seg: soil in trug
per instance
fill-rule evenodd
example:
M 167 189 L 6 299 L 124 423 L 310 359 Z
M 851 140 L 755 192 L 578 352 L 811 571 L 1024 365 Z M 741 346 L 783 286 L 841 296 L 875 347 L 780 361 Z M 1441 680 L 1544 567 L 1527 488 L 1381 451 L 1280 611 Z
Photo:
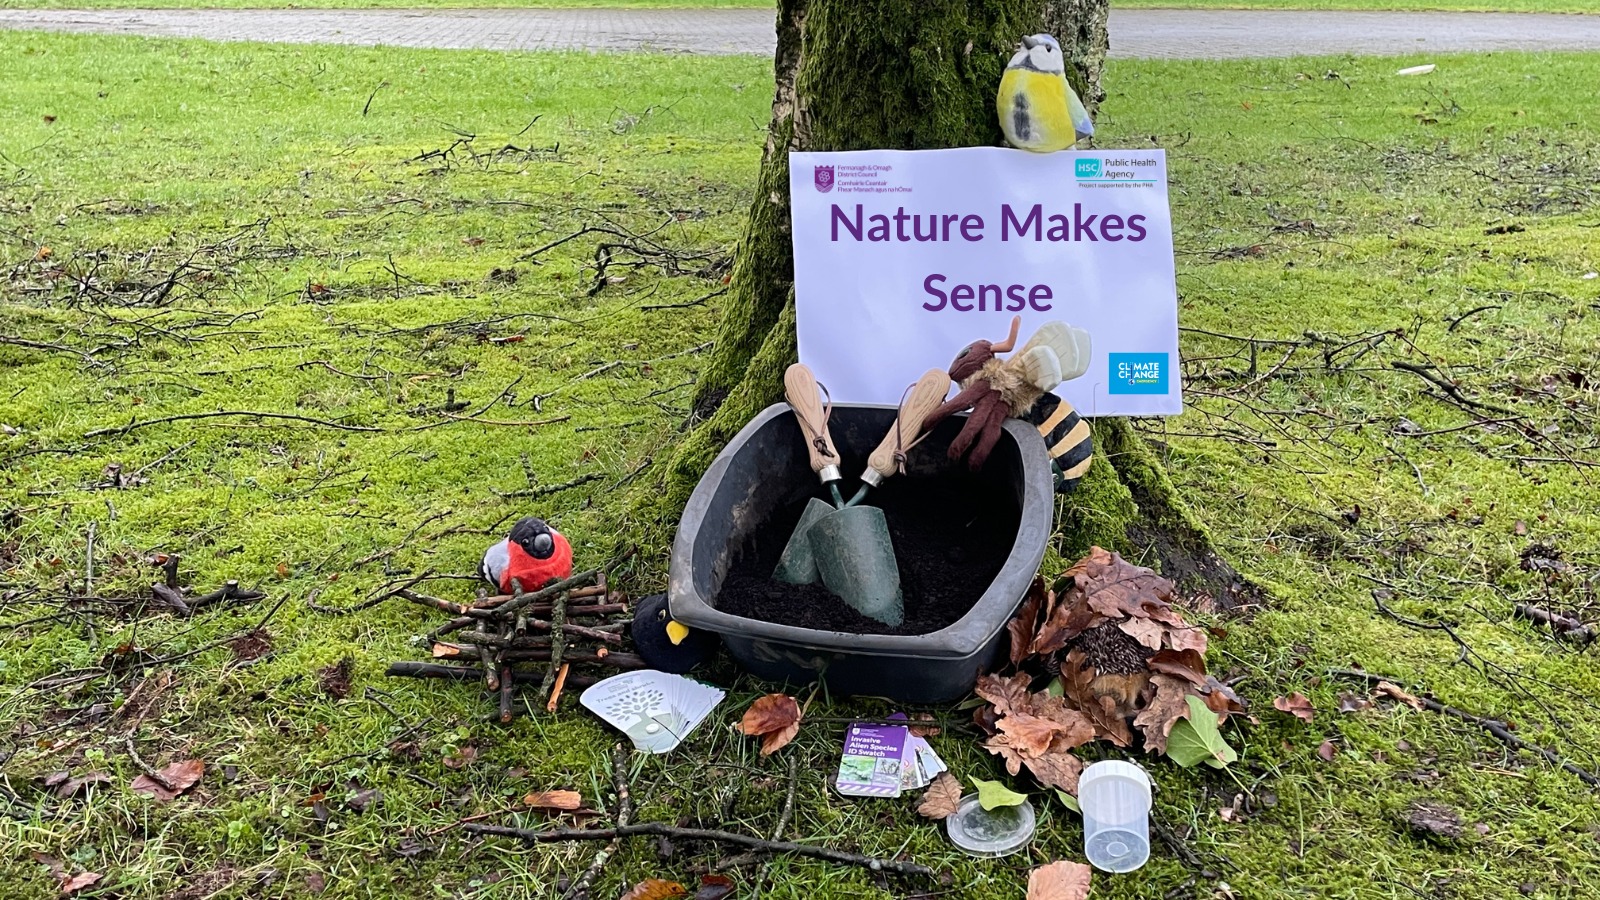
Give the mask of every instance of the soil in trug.
M 821 585 L 793 585 L 773 580 L 771 574 L 809 498 L 802 498 L 780 511 L 741 548 L 713 605 L 731 615 L 820 630 L 862 634 L 918 635 L 937 631 L 959 620 L 994 581 L 1014 544 L 1021 515 L 1011 495 L 997 496 L 993 484 L 963 473 L 935 477 L 893 479 L 871 493 L 866 501 L 885 511 L 901 577 L 907 615 L 899 627 L 891 627 L 859 613 Z

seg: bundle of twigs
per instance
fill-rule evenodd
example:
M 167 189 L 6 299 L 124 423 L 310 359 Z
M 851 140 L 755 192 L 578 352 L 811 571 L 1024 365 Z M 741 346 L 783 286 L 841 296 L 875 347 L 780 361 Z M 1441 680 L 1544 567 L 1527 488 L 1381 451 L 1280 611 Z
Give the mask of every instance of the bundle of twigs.
M 511 721 L 517 684 L 535 684 L 547 710 L 553 711 L 565 686 L 585 687 L 600 679 L 597 675 L 571 672 L 574 666 L 628 670 L 646 667 L 641 657 L 619 650 L 629 610 L 625 592 L 608 590 L 604 574 L 591 569 L 529 593 L 514 579 L 512 594 L 484 596 L 467 605 L 418 593 L 413 587 L 420 578 L 394 588 L 385 596 L 396 597 L 449 614 L 452 618 L 429 633 L 433 658 L 452 662 L 392 662 L 386 673 L 391 676 L 482 682 L 498 699 L 500 721 Z

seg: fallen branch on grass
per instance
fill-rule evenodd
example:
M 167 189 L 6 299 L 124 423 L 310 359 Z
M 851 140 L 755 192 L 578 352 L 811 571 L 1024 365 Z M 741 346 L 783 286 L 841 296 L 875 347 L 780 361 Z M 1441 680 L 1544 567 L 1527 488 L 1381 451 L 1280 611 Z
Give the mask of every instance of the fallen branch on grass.
M 631 824 L 632 808 L 630 789 L 627 777 L 632 750 L 620 742 L 613 746 L 612 761 L 612 779 L 617 801 L 613 820 L 616 827 L 623 828 Z M 608 861 L 615 853 L 619 845 L 618 838 L 613 838 L 598 852 L 588 868 L 571 887 L 563 900 L 587 900 L 594 882 Z
M 840 864 L 858 866 L 874 872 L 884 872 L 910 877 L 934 878 L 937 874 L 932 868 L 913 862 L 873 857 L 811 845 L 769 840 L 753 836 L 724 831 L 674 826 L 663 822 L 650 822 L 602 829 L 556 829 L 543 831 L 470 823 L 462 826 L 468 833 L 516 838 L 528 843 L 536 844 L 572 841 L 612 840 L 637 836 L 653 836 L 685 841 L 699 841 L 740 846 L 767 853 L 791 854 Z

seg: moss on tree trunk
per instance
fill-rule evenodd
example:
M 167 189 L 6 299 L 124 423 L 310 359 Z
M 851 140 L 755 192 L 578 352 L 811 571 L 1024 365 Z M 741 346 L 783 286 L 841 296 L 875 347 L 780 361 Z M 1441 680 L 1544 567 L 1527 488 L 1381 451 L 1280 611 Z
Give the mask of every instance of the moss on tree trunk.
M 654 482 L 643 489 L 640 510 L 662 527 L 678 512 L 718 450 L 761 409 L 781 399 L 781 374 L 796 358 L 788 152 L 801 150 L 916 149 L 1003 145 L 993 100 L 1004 66 L 1022 35 L 1045 32 L 1058 36 L 1069 62 L 1069 77 L 1092 113 L 1104 95 L 1099 84 L 1107 47 L 1108 0 L 780 0 L 777 15 L 776 85 L 771 122 L 746 230 L 738 248 L 715 347 L 696 388 L 690 429 Z M 1183 508 L 1159 464 L 1125 422 L 1101 422 L 1095 436 L 1114 451 L 1102 451 L 1076 497 L 1063 508 L 1063 556 L 1094 543 L 1128 552 L 1142 548 L 1146 526 L 1179 523 L 1185 546 L 1200 546 L 1211 556 L 1205 533 Z

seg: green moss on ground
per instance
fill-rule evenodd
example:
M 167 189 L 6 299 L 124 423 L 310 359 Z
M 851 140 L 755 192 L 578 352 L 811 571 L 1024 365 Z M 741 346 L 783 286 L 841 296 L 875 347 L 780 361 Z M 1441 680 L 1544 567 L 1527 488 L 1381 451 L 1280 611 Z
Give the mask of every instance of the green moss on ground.
M 670 451 L 723 302 L 719 269 L 703 277 L 626 269 L 593 297 L 593 233 L 522 261 L 520 255 L 589 225 L 618 224 L 685 251 L 728 251 L 748 209 L 771 99 L 765 61 L 270 47 L 0 33 L 0 336 L 68 349 L 0 345 L 0 811 L 0 879 L 10 897 L 59 895 L 39 852 L 106 875 L 99 896 L 541 896 L 585 865 L 593 848 L 475 843 L 447 826 L 473 814 L 536 826 L 543 817 L 514 811 L 525 792 L 568 786 L 601 803 L 612 734 L 574 705 L 498 727 L 473 689 L 382 678 L 387 661 L 425 655 L 413 640 L 432 619 L 395 604 L 328 618 L 303 603 L 350 604 L 405 571 L 470 572 L 489 533 L 524 511 L 550 515 L 592 563 L 639 544 L 617 578 L 637 593 L 661 588 L 666 525 L 624 522 L 632 490 Z M 1600 63 L 1590 55 L 1441 56 L 1435 76 L 1395 79 L 1393 61 L 1348 59 L 1111 64 L 1101 125 L 1108 146 L 1163 144 L 1171 155 L 1189 411 L 1166 422 L 1136 422 L 1140 439 L 1232 562 L 1271 594 L 1267 606 L 1219 624 L 1212 667 L 1238 681 L 1261 721 L 1228 728 L 1242 763 L 1222 774 L 1154 764 L 1158 816 L 1199 860 L 1190 866 L 1163 843 L 1139 875 L 1096 878 L 1095 897 L 1215 896 L 1221 879 L 1239 897 L 1588 897 L 1600 877 L 1592 790 L 1575 778 L 1437 714 L 1388 704 L 1350 715 L 1335 712 L 1350 685 L 1327 670 L 1358 665 L 1424 686 L 1450 705 L 1514 721 L 1519 735 L 1589 769 L 1600 767 L 1599 679 L 1590 656 L 1511 616 L 1524 599 L 1596 619 L 1590 587 L 1600 547 L 1593 503 L 1600 260 L 1593 239 L 1600 128 L 1575 106 L 1573 85 L 1594 83 Z M 1028 855 L 993 862 L 962 858 L 902 800 L 842 801 L 826 788 L 843 726 L 816 722 L 785 753 L 803 757 L 791 836 L 876 853 L 907 853 L 950 874 L 945 891 L 978 898 L 1016 898 L 1033 863 L 1081 856 L 1078 820 L 1038 793 L 1043 828 Z M 783 798 L 785 760 L 763 759 L 728 724 L 765 686 L 720 668 L 730 698 L 683 749 L 635 763 L 639 816 L 768 832 Z M 148 591 L 147 552 L 182 551 L 186 579 L 203 588 L 231 577 L 267 590 L 268 601 L 182 619 L 60 602 L 84 586 L 85 537 L 95 526 L 95 594 L 115 599 Z M 192 651 L 251 626 L 279 599 L 268 657 L 247 666 L 223 646 L 145 674 L 64 687 L 39 683 L 133 644 L 164 654 Z M 763 897 L 898 896 L 862 872 L 778 859 Z M 211 765 L 195 794 L 165 806 L 128 792 L 127 732 L 153 763 L 198 755 Z M 638 842 L 609 865 L 600 895 L 654 874 L 691 882 L 709 849 Z M 186 420 L 91 438 L 85 432 L 138 420 L 221 409 L 289 412 L 384 433 L 238 418 Z M 1467 822 L 1462 840 L 1445 846 L 1413 836 L 1398 821 L 1420 797 L 1451 803 Z M 1004 771 L 954 727 L 935 744 L 965 778 Z M 1437 365 L 1466 397 L 1507 411 L 1470 414 L 1394 362 Z M 112 775 L 85 800 L 59 801 L 41 783 L 53 771 Z M 191 268 L 163 306 L 122 305 L 187 260 Z M 440 416 L 451 390 L 485 418 L 550 424 L 494 427 Z M 1401 617 L 1448 625 L 1474 652 L 1462 662 L 1449 632 L 1411 628 L 1376 612 L 1373 590 Z M 1300 689 L 1318 708 L 1310 725 L 1272 711 L 1271 698 Z M 498 496 L 528 486 L 523 456 L 543 488 L 595 473 L 601 479 L 535 499 Z M 813 714 L 886 713 L 885 701 L 818 698 Z M 318 671 L 348 658 L 353 691 L 334 699 Z M 1529 569 L 1521 558 L 1532 543 L 1556 548 L 1567 570 Z M 111 462 L 149 482 L 113 491 L 94 488 Z M 548 151 L 471 157 L 446 125 L 475 135 L 479 155 L 509 144 Z M 1300 342 L 1309 346 L 1246 345 L 1223 334 Z M 360 813 L 350 801 L 368 787 L 384 795 Z M 440 595 L 468 597 L 465 583 L 438 582 Z M 56 268 L 100 286 L 88 297 Z

